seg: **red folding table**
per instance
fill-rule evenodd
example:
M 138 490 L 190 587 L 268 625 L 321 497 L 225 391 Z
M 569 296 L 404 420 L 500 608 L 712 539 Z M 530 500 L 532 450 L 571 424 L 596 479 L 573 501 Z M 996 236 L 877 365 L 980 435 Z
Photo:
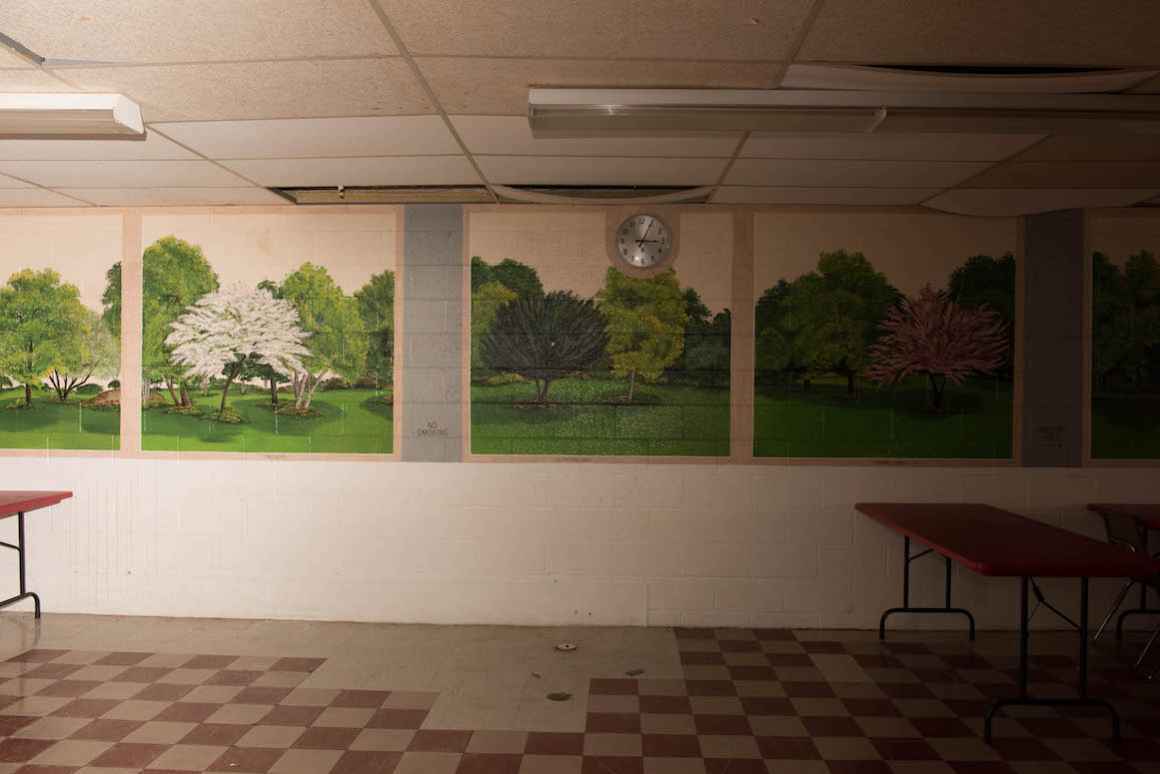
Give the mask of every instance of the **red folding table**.
M 885 611 L 880 622 L 880 638 L 884 638 L 886 618 L 897 613 L 950 613 L 967 615 L 973 639 L 975 623 L 968 610 L 951 607 L 950 588 L 952 560 L 984 576 L 1020 578 L 1020 628 L 1018 696 L 993 702 L 985 721 L 985 737 L 989 742 L 993 717 L 1001 708 L 1015 706 L 1098 706 L 1110 711 L 1114 736 L 1119 738 L 1119 715 L 1109 702 L 1088 696 L 1088 597 L 1090 578 L 1150 577 L 1160 571 L 1160 563 L 1109 544 L 984 504 L 962 503 L 858 503 L 855 509 L 904 536 L 903 606 Z M 1079 631 L 1078 696 L 1073 698 L 1031 697 L 1028 692 L 1030 622 L 1029 595 L 1033 588 L 1039 602 L 1072 623 Z M 912 561 L 932 551 L 943 556 L 946 563 L 945 607 L 911 607 L 909 603 L 909 566 Z M 1080 620 L 1076 624 L 1046 601 L 1034 580 L 1043 577 L 1080 579 Z M 926 551 L 910 556 L 910 540 L 916 540 L 929 547 Z
M 1104 517 L 1108 523 L 1117 517 L 1128 519 L 1135 523 L 1137 534 L 1134 544 L 1146 554 L 1150 552 L 1149 541 L 1150 533 L 1160 531 L 1160 504 L 1104 503 L 1087 504 L 1088 509 Z M 1144 615 L 1151 616 L 1160 615 L 1160 609 L 1148 607 L 1149 588 L 1147 584 L 1140 583 L 1139 607 L 1122 611 L 1117 618 L 1116 627 L 1116 639 L 1120 642 L 1123 638 L 1123 628 L 1125 620 L 1130 617 Z M 1118 598 L 1109 618 L 1123 601 L 1132 584 L 1128 583 Z M 1096 635 L 1096 639 L 1101 635 L 1104 627 L 1102 625 Z
M 41 613 L 40 599 L 37 594 L 26 590 L 26 566 L 25 513 L 55 505 L 73 495 L 71 491 L 8 491 L 0 490 L 0 519 L 17 515 L 17 544 L 0 541 L 0 546 L 14 550 L 18 553 L 19 595 L 0 601 L 0 609 L 29 598 L 34 602 L 35 617 L 40 619 Z

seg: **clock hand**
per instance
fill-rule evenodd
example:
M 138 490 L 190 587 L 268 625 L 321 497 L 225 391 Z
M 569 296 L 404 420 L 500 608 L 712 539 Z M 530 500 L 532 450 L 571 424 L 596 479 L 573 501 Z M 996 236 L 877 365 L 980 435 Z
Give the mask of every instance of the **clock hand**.
M 647 238 L 652 228 L 655 224 L 655 220 L 651 221 L 646 229 L 646 232 L 642 235 L 641 239 L 637 240 L 638 245 L 642 244 L 648 241 Z

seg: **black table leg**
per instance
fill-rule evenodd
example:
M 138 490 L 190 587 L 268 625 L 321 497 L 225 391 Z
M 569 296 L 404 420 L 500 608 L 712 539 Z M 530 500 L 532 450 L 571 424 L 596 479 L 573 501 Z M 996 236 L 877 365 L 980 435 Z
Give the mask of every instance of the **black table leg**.
M 1109 711 L 1114 739 L 1120 739 L 1120 718 L 1115 708 L 1106 700 L 1088 697 L 1088 684 L 1089 578 L 1081 578 L 1080 594 L 1079 650 L 1078 673 L 1078 696 L 1074 698 L 1037 698 L 1029 695 L 1029 668 L 1030 614 L 1028 601 L 1031 579 L 1022 576 L 1020 598 L 1020 628 L 1018 694 L 1015 698 L 998 700 L 992 704 L 985 718 L 985 740 L 990 743 L 992 736 L 992 720 L 1001 709 L 1014 706 L 1101 707 Z
M 34 603 L 34 614 L 36 619 L 41 618 L 41 609 L 40 600 L 37 594 L 27 591 L 26 584 L 26 546 L 24 512 L 17 513 L 18 535 L 17 544 L 15 545 L 0 541 L 0 545 L 14 550 L 18 553 L 19 594 L 4 600 L 0 601 L 0 609 L 26 599 L 32 599 Z
M 903 597 L 903 606 L 888 609 L 881 615 L 879 627 L 879 640 L 885 640 L 887 618 L 894 614 L 903 613 L 926 614 L 955 614 L 964 616 L 968 619 L 970 640 L 975 640 L 975 621 L 973 615 L 966 609 L 951 606 L 952 565 L 950 557 L 943 557 L 945 562 L 945 605 L 941 607 L 910 607 L 910 566 L 911 562 L 932 552 L 932 549 L 926 549 L 912 556 L 910 547 L 911 543 L 909 536 L 904 536 Z
M 1123 640 L 1123 633 L 1125 621 L 1127 618 L 1135 616 L 1160 616 L 1160 608 L 1152 608 L 1148 607 L 1149 588 L 1147 584 L 1143 583 L 1139 583 L 1140 588 L 1139 607 L 1122 611 L 1117 618 L 1115 639 L 1119 642 Z

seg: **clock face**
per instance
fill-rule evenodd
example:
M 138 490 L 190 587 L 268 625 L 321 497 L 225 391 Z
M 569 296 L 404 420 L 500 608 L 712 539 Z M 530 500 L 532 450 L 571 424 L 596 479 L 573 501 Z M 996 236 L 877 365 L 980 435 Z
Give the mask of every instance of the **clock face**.
M 672 235 L 667 224 L 655 216 L 643 214 L 630 217 L 623 221 L 617 230 L 616 237 L 617 254 L 620 260 L 632 267 L 645 269 L 660 265 L 668 260 L 672 252 Z

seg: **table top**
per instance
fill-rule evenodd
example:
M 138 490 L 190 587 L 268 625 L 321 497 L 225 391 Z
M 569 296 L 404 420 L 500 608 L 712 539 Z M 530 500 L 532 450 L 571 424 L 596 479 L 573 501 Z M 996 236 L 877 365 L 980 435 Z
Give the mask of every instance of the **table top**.
M 981 575 L 1012 577 L 1119 577 L 1148 578 L 1160 572 L 1160 563 L 1116 546 L 985 504 L 969 503 L 860 503 L 855 506 L 858 511 L 883 524 L 926 545 Z
M 1105 513 L 1111 515 L 1122 515 L 1134 518 L 1145 525 L 1150 529 L 1160 530 L 1160 504 L 1124 503 L 1095 503 L 1087 505 L 1088 509 L 1098 513 Z
M 14 491 L 0 490 L 0 518 L 8 517 L 22 512 L 26 512 L 55 505 L 64 500 L 72 497 L 72 491 Z

